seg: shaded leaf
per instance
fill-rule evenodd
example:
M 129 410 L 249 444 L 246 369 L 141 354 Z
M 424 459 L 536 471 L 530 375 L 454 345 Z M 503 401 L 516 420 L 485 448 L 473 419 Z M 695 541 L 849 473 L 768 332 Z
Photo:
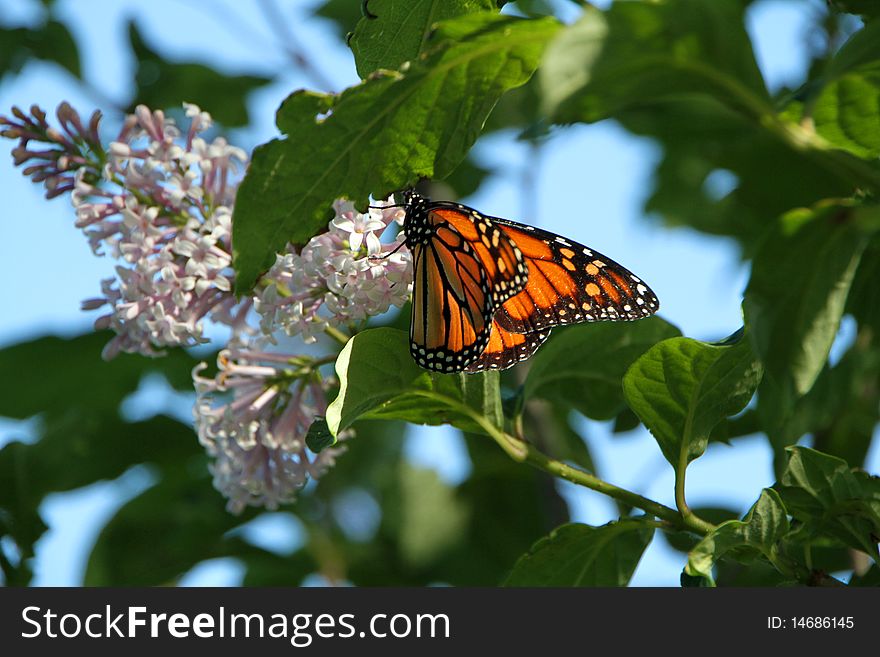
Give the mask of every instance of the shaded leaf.
M 357 23 L 363 16 L 362 3 L 356 0 L 326 0 L 321 4 L 314 8 L 314 14 L 332 21 L 340 31 L 344 34 L 354 29 Z
M 670 0 L 662 3 L 632 2 L 614 3 L 607 12 L 588 7 L 579 21 L 565 29 L 549 47 L 541 71 L 545 110 L 561 121 L 596 121 L 635 105 L 642 105 L 685 94 L 708 95 L 739 111 L 758 115 L 772 111 L 764 83 L 754 58 L 743 20 L 743 3 L 739 0 L 719 0 L 709 3 L 698 0 Z
M 330 446 L 336 443 L 336 439 L 330 431 L 325 418 L 321 417 L 316 417 L 312 423 L 308 431 L 305 439 L 307 447 L 313 452 L 317 454 L 326 447 Z
M 878 556 L 877 544 L 880 539 L 880 478 L 871 476 L 864 472 L 851 470 L 846 462 L 841 459 L 804 447 L 788 447 L 789 461 L 776 487 L 789 513 L 804 526 L 799 530 L 802 535 L 828 535 L 851 547 L 867 553 L 877 560 Z
M 68 28 L 62 23 L 51 20 L 37 28 L 0 28 L 0 80 L 7 73 L 18 73 L 31 58 L 57 63 L 77 78 L 81 78 L 81 68 L 78 48 Z
M 222 535 L 248 518 L 234 516 L 226 511 L 223 498 L 212 487 L 206 470 L 204 476 L 196 477 L 189 473 L 166 478 L 122 506 L 101 531 L 90 554 L 83 582 L 84 586 L 146 586 L 169 585 L 200 561 L 229 555 Z
M 171 350 L 165 358 L 147 359 L 139 355 L 122 354 L 110 361 L 102 361 L 101 354 L 103 347 L 114 335 L 108 331 L 85 334 L 72 338 L 48 336 L 13 345 L 0 350 L 0 371 L 16 373 L 14 386 L 8 379 L 0 395 L 0 415 L 22 419 L 41 413 L 53 416 L 65 414 L 70 408 L 79 407 L 95 414 L 116 414 L 116 409 L 125 397 L 136 391 L 143 376 L 151 371 L 163 374 L 172 386 L 179 390 L 192 390 L 191 370 L 199 361 L 182 350 Z
M 433 46 L 431 38 L 435 23 L 459 16 L 479 12 L 492 11 L 496 9 L 492 0 L 372 0 L 368 10 L 377 18 L 363 18 L 359 21 L 349 42 L 354 55 L 358 73 L 362 79 L 378 69 L 396 70 L 405 62 L 415 60 Z
M 489 372 L 475 375 L 433 373 L 418 367 L 409 353 L 409 338 L 403 331 L 391 328 L 377 328 L 363 331 L 348 341 L 337 359 L 336 370 L 340 383 L 339 394 L 327 409 L 327 422 L 331 432 L 337 434 L 358 419 L 399 419 L 422 424 L 450 424 L 470 430 L 484 431 L 463 407 L 471 409 L 498 428 L 502 422 L 498 372 Z
M 330 99 L 301 92 L 295 93 L 280 107 L 277 122 L 282 130 L 298 127 L 289 139 L 273 140 L 257 148 L 238 192 L 234 218 L 236 285 L 239 292 L 251 289 L 259 274 L 273 263 L 275 254 L 289 243 L 303 243 L 326 225 L 334 198 L 347 197 L 363 208 L 371 194 L 379 199 L 424 177 L 444 178 L 456 168 L 478 136 L 484 121 L 502 93 L 527 81 L 537 65 L 544 46 L 557 29 L 555 20 L 529 21 L 488 14 L 475 14 L 444 23 L 437 51 L 402 74 L 379 75 L 342 93 L 333 103 L 330 114 L 316 122 L 316 114 L 327 112 Z
M 551 338 L 534 357 L 525 384 L 526 397 L 538 397 L 568 404 L 591 419 L 606 420 L 616 417 L 625 407 L 622 384 L 623 377 L 630 365 L 656 343 L 681 334 L 677 328 L 657 316 L 630 323 L 587 323 L 556 331 Z
M 762 554 L 771 561 L 775 561 L 778 544 L 790 529 L 785 507 L 777 492 L 772 489 L 764 489 L 759 498 L 742 521 L 730 520 L 723 523 L 701 540 L 690 553 L 685 572 L 690 576 L 699 576 L 714 584 L 712 572 L 714 564 L 727 554 L 734 551 L 737 558 L 747 562 L 753 560 L 758 554 Z
M 880 24 L 870 24 L 854 33 L 828 63 L 821 77 L 808 83 L 804 91 L 806 98 L 803 104 L 797 103 L 786 111 L 799 120 L 806 114 L 818 133 L 834 146 L 848 151 L 859 157 L 867 159 L 877 158 L 880 153 L 880 75 Z
M 256 75 L 225 75 L 204 64 L 169 62 L 147 44 L 134 22 L 130 22 L 128 28 L 130 43 L 137 61 L 135 80 L 137 87 L 135 98 L 131 101 L 131 107 L 143 104 L 154 110 L 181 107 L 181 102 L 190 102 L 211 113 L 212 117 L 226 127 L 246 126 L 250 121 L 246 101 L 249 93 L 270 83 L 272 78 Z
M 654 529 L 650 523 L 637 519 L 623 519 L 598 527 L 581 524 L 563 525 L 535 544 L 529 552 L 521 557 L 505 581 L 504 586 L 626 586 L 653 535 Z
M 875 0 L 830 0 L 830 3 L 838 9 L 850 13 L 860 15 L 866 20 L 880 16 L 880 4 Z
M 857 586 L 880 587 L 880 566 L 876 563 L 869 568 L 867 572 L 862 575 L 858 575 L 854 574 L 848 582 L 849 586 Z
M 748 340 L 738 334 L 724 344 L 709 344 L 686 338 L 672 338 L 659 343 L 650 349 L 631 366 L 622 382 L 627 402 L 654 436 L 667 460 L 675 467 L 699 457 L 705 451 L 711 431 L 721 420 L 742 410 L 752 397 L 760 379 L 762 370 Z
M 743 305 L 747 324 L 757 352 L 765 366 L 766 374 L 759 396 L 759 411 L 775 444 L 785 444 L 784 433 L 796 401 L 810 390 L 823 369 L 839 327 L 847 296 L 868 237 L 858 224 L 875 214 L 877 210 L 831 206 L 813 210 L 792 211 L 778 221 L 755 257 Z
M 150 462 L 164 467 L 178 467 L 203 452 L 191 427 L 161 416 L 142 422 L 129 424 L 71 411 L 54 419 L 45 428 L 38 442 L 30 444 L 12 441 L 0 450 L 0 535 L 10 535 L 25 555 L 31 554 L 31 547 L 47 528 L 37 512 L 43 500 L 49 493 L 73 490 L 102 480 L 114 479 L 134 465 Z
M 399 471 L 400 487 L 399 531 L 397 535 L 401 554 L 406 563 L 415 567 L 425 567 L 439 559 L 442 555 L 463 542 L 468 522 L 468 504 L 456 495 L 455 490 L 441 480 L 435 470 L 411 467 L 405 464 Z
M 596 472 L 595 465 L 584 437 L 573 426 L 570 409 L 563 405 L 534 400 L 529 403 L 524 417 L 525 435 L 529 441 L 535 443 L 542 452 L 557 460 L 571 462 L 592 473 Z
M 718 525 L 730 520 L 737 520 L 740 513 L 728 508 L 716 507 L 694 506 L 692 509 L 694 515 L 713 524 Z M 685 531 L 667 531 L 660 533 L 672 548 L 678 551 L 686 553 L 690 552 L 699 543 L 700 538 L 689 532 Z

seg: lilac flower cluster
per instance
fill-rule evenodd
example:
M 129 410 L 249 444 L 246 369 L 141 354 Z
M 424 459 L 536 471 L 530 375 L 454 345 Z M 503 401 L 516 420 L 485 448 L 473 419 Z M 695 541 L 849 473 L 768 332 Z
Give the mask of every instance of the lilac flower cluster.
M 293 500 L 295 493 L 310 478 L 317 478 L 333 465 L 343 447 L 328 447 L 313 455 L 307 448 L 305 438 L 314 420 L 324 415 L 327 405 L 326 393 L 333 381 L 322 378 L 314 359 L 253 350 L 246 347 L 232 345 L 220 352 L 217 363 L 219 372 L 214 378 L 204 378 L 199 374 L 207 367 L 203 363 L 192 373 L 198 397 L 194 411 L 200 441 L 215 459 L 212 469 L 215 485 L 228 499 L 228 509 L 237 513 L 249 505 L 257 505 L 272 509 Z M 351 434 L 337 436 L 342 441 Z
M 139 106 L 105 150 L 99 138 L 100 114 L 95 113 L 86 125 L 66 102 L 56 112 L 62 131 L 53 129 L 38 106 L 26 113 L 14 107 L 12 119 L 0 116 L 0 135 L 20 141 L 13 154 L 16 164 L 27 164 L 24 173 L 45 186 L 49 198 L 69 191 L 76 214 L 76 225 L 84 231 L 94 253 L 116 259 L 115 276 L 101 282 L 101 296 L 83 302 L 83 309 L 109 308 L 94 324 L 116 332 L 103 354 L 108 360 L 123 351 L 158 356 L 163 348 L 204 343 L 204 320 L 230 327 L 232 337 L 218 359 L 218 375 L 204 378 L 204 363 L 192 372 L 197 395 L 194 417 L 199 439 L 213 459 L 214 484 L 228 499 L 228 509 L 237 513 L 250 504 L 274 508 L 290 501 L 309 478 L 321 477 L 345 448 L 338 445 L 313 454 L 304 441 L 314 421 L 325 413 L 333 380 L 321 373 L 336 357 L 319 358 L 265 350 L 281 332 L 311 344 L 324 331 L 355 330 L 364 319 L 405 303 L 411 292 L 411 258 L 400 233 L 387 245 L 380 239 L 393 223 L 402 224 L 403 212 L 386 200 L 359 214 L 350 202 L 337 201 L 327 231 L 311 239 L 301 250 L 288 248 L 259 282 L 252 296 L 238 299 L 233 295 L 232 218 L 237 188 L 247 161 L 246 153 L 218 136 L 209 142 L 202 134 L 212 126 L 211 116 L 192 105 L 183 105 L 190 124 L 184 131 L 162 112 Z
M 399 232 L 393 243 L 385 246 L 379 238 L 392 223 L 402 224 L 403 212 L 389 201 L 370 208 L 367 214 L 359 214 L 348 200 L 334 203 L 335 216 L 327 232 L 312 238 L 299 253 L 292 249 L 277 256 L 275 264 L 262 278 L 262 286 L 255 300 L 255 307 L 261 318 L 261 326 L 265 335 L 274 329 L 280 329 L 290 336 L 301 336 L 306 343 L 311 343 L 330 326 L 338 326 L 361 321 L 368 317 L 386 312 L 391 306 L 400 307 L 410 296 L 412 285 L 411 260 L 408 251 L 402 250 L 403 234 Z

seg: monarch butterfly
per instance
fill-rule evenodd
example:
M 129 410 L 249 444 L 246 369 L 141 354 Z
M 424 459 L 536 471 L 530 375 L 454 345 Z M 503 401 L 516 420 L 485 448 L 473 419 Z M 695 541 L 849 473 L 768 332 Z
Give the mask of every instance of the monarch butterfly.
M 414 257 L 414 279 L 409 351 L 422 368 L 443 372 L 477 372 L 492 369 L 505 369 L 530 357 L 548 337 L 552 326 L 603 320 L 635 320 L 654 314 L 660 306 L 656 296 L 638 277 L 611 259 L 580 244 L 544 230 L 500 218 L 487 216 L 459 203 L 429 200 L 411 189 L 403 194 L 405 243 Z

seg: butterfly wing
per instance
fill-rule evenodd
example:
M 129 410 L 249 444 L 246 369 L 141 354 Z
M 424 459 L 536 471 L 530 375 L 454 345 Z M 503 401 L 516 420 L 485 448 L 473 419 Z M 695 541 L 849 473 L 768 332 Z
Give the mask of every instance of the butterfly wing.
M 480 357 L 490 340 L 492 317 L 499 305 L 523 289 L 526 282 L 527 268 L 520 251 L 501 230 L 481 215 L 454 203 L 430 203 L 409 209 L 406 222 L 407 238 L 414 255 L 414 276 L 412 318 L 410 332 L 410 351 L 417 363 L 428 369 L 444 372 L 460 372 Z
M 452 239 L 445 232 L 454 231 L 465 242 L 469 245 L 482 264 L 493 299 L 497 306 L 520 292 L 525 286 L 528 269 L 520 249 L 495 222 L 494 218 L 488 217 L 466 206 L 447 202 L 434 202 L 429 206 L 428 219 L 437 237 L 445 241 Z
M 553 326 L 592 321 L 612 320 L 623 321 L 640 319 L 654 314 L 659 309 L 659 301 L 651 289 L 625 267 L 596 251 L 548 231 L 503 219 L 493 218 L 494 223 L 521 249 L 529 271 L 525 288 L 507 301 L 496 312 L 495 319 L 500 326 L 515 333 L 527 333 L 545 330 Z
M 501 370 L 509 368 L 518 363 L 528 359 L 549 336 L 550 329 L 528 333 L 513 333 L 502 327 L 495 318 L 492 325 L 489 341 L 479 358 L 465 367 L 464 371 L 472 373 L 489 370 Z

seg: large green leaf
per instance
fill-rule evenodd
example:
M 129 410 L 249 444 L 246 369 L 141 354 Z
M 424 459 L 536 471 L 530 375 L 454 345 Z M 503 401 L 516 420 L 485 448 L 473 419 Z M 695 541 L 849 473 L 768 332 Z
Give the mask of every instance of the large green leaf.
M 505 586 L 625 586 L 629 581 L 644 551 L 652 539 L 654 528 L 650 523 L 639 519 L 623 519 L 600 527 L 578 524 L 563 525 L 535 544 L 530 551 L 519 559 L 504 583 Z
M 185 471 L 168 476 L 121 507 L 100 532 L 89 558 L 83 582 L 85 586 L 153 586 L 173 584 L 178 577 L 203 560 L 229 555 L 229 545 L 222 539 L 225 532 L 246 521 L 247 515 L 238 517 L 226 512 L 223 498 L 212 488 L 209 477 L 206 473 L 201 477 Z
M 24 559 L 32 555 L 32 546 L 47 528 L 40 517 L 39 508 L 47 494 L 75 489 L 102 480 L 114 479 L 135 464 L 147 463 L 159 465 L 162 469 L 184 465 L 203 452 L 191 427 L 162 416 L 131 424 L 70 409 L 66 414 L 52 417 L 43 428 L 39 441 L 28 444 L 12 441 L 0 449 L 0 535 L 12 538 Z
M 485 428 L 475 422 L 474 415 L 484 418 L 496 428 L 502 425 L 498 372 L 489 372 L 475 375 L 433 373 L 418 367 L 409 353 L 409 339 L 403 331 L 387 327 L 366 330 L 350 339 L 337 359 L 336 370 L 340 383 L 338 396 L 327 409 L 326 418 L 331 432 L 335 435 L 358 419 L 399 419 L 422 424 L 451 424 L 469 430 L 485 432 Z
M 709 583 L 714 584 L 712 569 L 716 562 L 730 552 L 743 562 L 748 562 L 754 559 L 758 554 L 762 554 L 772 562 L 776 560 L 780 540 L 787 534 L 790 528 L 786 510 L 777 492 L 772 489 L 764 489 L 758 500 L 742 520 L 730 520 L 719 525 L 698 543 L 690 553 L 685 573 L 693 577 L 702 577 Z
M 182 102 L 194 103 L 212 114 L 213 118 L 227 127 L 243 126 L 250 122 L 246 101 L 249 93 L 271 82 L 270 78 L 257 75 L 225 75 L 208 66 L 198 63 L 169 62 L 147 44 L 134 22 L 130 22 L 128 31 L 131 46 L 137 62 L 135 78 L 137 89 L 131 107 L 142 103 L 153 109 L 180 108 Z
M 744 312 L 756 350 L 767 371 L 759 393 L 759 411 L 773 444 L 780 448 L 797 439 L 800 422 L 794 415 L 797 401 L 811 389 L 822 371 L 838 330 L 848 294 L 873 222 L 877 219 L 877 208 L 854 208 L 828 206 L 818 209 L 792 211 L 776 222 L 755 257 L 750 281 L 744 298 Z
M 491 109 L 503 92 L 526 82 L 535 70 L 546 43 L 559 28 L 554 20 L 525 20 L 485 13 L 466 16 L 446 23 L 437 38 L 437 50 L 402 73 L 377 75 L 333 98 L 299 91 L 287 99 L 278 112 L 278 127 L 289 136 L 258 147 L 237 196 L 234 219 L 236 286 L 239 291 L 250 290 L 259 275 L 288 243 L 302 243 L 326 226 L 334 199 L 347 196 L 363 208 L 371 194 L 378 198 L 416 182 L 421 177 L 445 177 L 455 169 L 475 141 Z
M 872 23 L 855 33 L 835 55 L 820 78 L 807 86 L 807 99 L 801 109 L 808 111 L 817 132 L 835 146 L 867 159 L 876 158 L 880 155 L 880 24 Z
M 555 333 L 544 347 L 534 356 L 525 385 L 526 398 L 538 397 L 568 404 L 588 417 L 599 420 L 613 419 L 624 407 L 622 379 L 630 365 L 650 347 L 663 340 L 680 335 L 679 330 L 658 316 L 630 323 L 596 323 L 574 326 Z
M 372 0 L 368 8 L 373 17 L 364 17 L 359 21 L 349 42 L 354 55 L 358 73 L 363 79 L 378 69 L 396 70 L 405 62 L 415 60 L 429 48 L 432 43 L 430 37 L 437 22 L 476 12 L 492 11 L 496 9 L 493 0 Z
M 0 28 L 0 81 L 6 73 L 18 73 L 31 58 L 57 63 L 79 79 L 81 75 L 79 52 L 76 44 L 70 32 L 64 24 L 51 20 L 38 28 Z
M 654 436 L 667 460 L 676 468 L 697 458 L 705 451 L 711 431 L 721 420 L 742 410 L 750 400 L 761 377 L 761 367 L 748 340 L 740 336 L 719 344 L 709 344 L 686 338 L 672 338 L 659 343 L 650 349 L 631 366 L 622 382 L 627 402 Z
M 630 107 L 688 94 L 705 94 L 720 100 L 726 105 L 751 115 L 770 113 L 772 108 L 743 23 L 743 3 L 739 0 L 669 0 L 662 2 L 615 2 L 606 13 L 589 7 L 579 21 L 564 30 L 548 49 L 541 74 L 545 108 L 560 121 L 597 121 Z
M 788 448 L 789 460 L 786 468 L 776 486 L 785 505 L 792 516 L 802 523 L 801 533 L 808 535 L 822 534 L 832 537 L 853 548 L 866 552 L 877 561 L 879 555 L 877 545 L 880 535 L 880 478 L 871 476 L 863 471 L 854 471 L 841 459 L 805 447 L 795 446 Z
M 656 189 L 646 205 L 646 211 L 661 213 L 670 223 L 690 225 L 707 232 L 736 236 L 748 249 L 762 234 L 770 219 L 796 207 L 812 204 L 824 198 L 847 197 L 856 189 L 880 190 L 879 169 L 835 147 L 832 143 L 788 115 L 779 117 L 761 79 L 743 23 L 743 3 L 738 0 L 669 0 L 662 2 L 617 2 L 606 12 L 588 9 L 581 21 L 566 29 L 548 48 L 540 76 L 547 106 L 559 122 L 594 121 L 611 116 L 621 121 L 629 130 L 658 139 L 666 151 L 656 177 Z
M 100 354 L 103 348 L 113 335 L 110 331 L 89 333 L 71 338 L 48 336 L 13 345 L 0 350 L 0 372 L 15 372 L 15 380 L 7 379 L 0 395 L 0 415 L 21 420 L 42 412 L 50 416 L 63 415 L 75 406 L 95 414 L 115 414 L 120 403 L 128 395 L 136 391 L 143 376 L 151 372 L 161 373 L 177 390 L 192 390 L 191 370 L 199 361 L 182 350 L 171 350 L 165 358 L 147 359 L 136 355 L 122 354 L 110 361 L 103 361 Z
M 824 366 L 838 329 L 849 289 L 867 239 L 857 224 L 863 214 L 876 214 L 876 210 L 851 209 L 831 206 L 819 209 L 793 211 L 779 220 L 754 259 L 750 281 L 745 294 L 744 309 L 751 336 L 769 377 L 781 384 L 790 386 L 797 396 L 803 395 L 810 389 Z

